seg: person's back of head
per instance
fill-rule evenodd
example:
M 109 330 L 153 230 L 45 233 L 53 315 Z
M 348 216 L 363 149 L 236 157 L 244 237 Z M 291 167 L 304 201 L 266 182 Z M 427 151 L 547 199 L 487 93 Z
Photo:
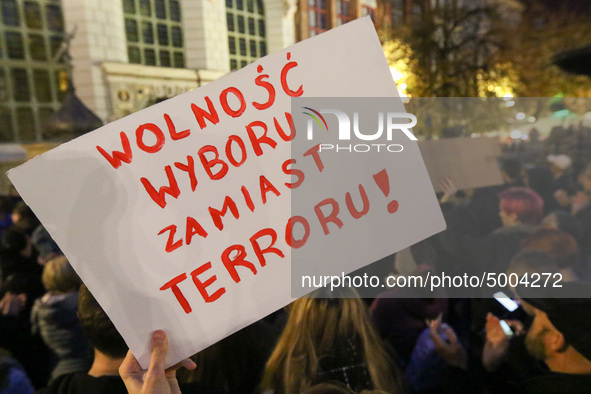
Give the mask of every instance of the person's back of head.
M 80 288 L 79 292 L 78 309 L 78 315 L 80 322 L 87 337 L 95 349 L 112 359 L 122 359 L 127 355 L 128 348 L 125 342 L 107 315 L 84 284 Z
M 304 297 L 297 300 L 290 306 L 288 322 L 267 364 L 262 386 L 266 389 L 273 389 L 277 393 L 298 393 L 321 381 L 336 380 L 329 372 L 342 371 L 350 377 L 359 378 L 357 382 L 348 382 L 354 390 L 380 389 L 395 393 L 400 386 L 399 377 L 392 362 L 384 350 L 381 340 L 372 325 L 366 306 L 354 290 L 346 288 L 338 288 L 333 291 L 321 289 L 313 294 L 313 298 Z M 356 364 L 356 368 L 365 368 L 366 381 L 353 369 L 351 363 Z
M 418 272 L 420 273 L 428 271 L 433 271 L 438 257 L 435 249 L 432 245 L 431 241 L 427 239 L 419 242 L 411 246 L 410 248 L 413 258 L 415 261 L 418 268 Z
M 13 227 L 4 230 L 0 236 L 0 265 L 2 272 L 2 277 L 5 281 L 10 275 L 18 273 L 26 273 L 35 276 L 39 279 L 42 269 L 34 260 L 30 258 L 30 253 L 31 249 L 26 235 L 21 231 Z
M 517 293 L 533 315 L 534 319 L 526 337 L 525 343 L 528 351 L 533 357 L 545 362 L 551 371 L 562 373 L 566 379 L 567 374 L 580 375 L 591 375 L 591 285 L 583 282 L 563 282 L 560 289 L 540 287 L 522 286 L 517 287 Z M 586 387 L 585 393 L 590 388 Z
M 51 237 L 43 225 L 39 225 L 33 232 L 31 236 L 31 241 L 38 254 L 38 258 L 37 262 L 41 265 L 45 265 L 51 258 L 61 255 L 61 251 L 58 246 L 55 242 Z
M 514 215 L 520 224 L 537 225 L 541 221 L 543 213 L 543 200 L 540 195 L 533 190 L 521 187 L 513 187 L 499 193 L 500 204 L 500 208 L 503 213 L 510 215 Z
M 33 232 L 40 223 L 38 219 L 31 209 L 24 201 L 19 201 L 15 206 L 12 213 L 12 217 L 14 226 L 18 228 L 24 232 L 29 235 Z
M 579 251 L 577 243 L 573 237 L 562 231 L 554 229 L 541 229 L 522 240 L 521 245 L 522 249 L 537 249 L 545 251 L 562 268 L 572 267 L 576 262 L 579 255 Z
M 508 275 L 515 274 L 520 278 L 527 274 L 531 276 L 531 274 L 541 274 L 546 273 L 555 274 L 559 272 L 560 268 L 554 259 L 553 260 L 547 252 L 539 249 L 525 249 L 516 254 L 512 259 L 507 270 Z
M 194 370 L 181 369 L 177 372 L 178 382 L 199 383 L 208 385 L 229 393 L 247 392 L 251 393 L 256 392 L 256 388 L 260 385 L 265 364 L 270 355 L 277 337 L 275 329 L 270 325 L 261 319 L 199 352 L 190 358 L 198 365 Z
M 27 248 L 28 244 L 27 238 L 25 233 L 19 229 L 14 227 L 11 227 L 3 231 L 0 237 L 0 251 L 4 254 L 16 255 L 20 254 Z
M 66 257 L 62 255 L 51 260 L 45 265 L 42 276 L 42 281 L 45 288 L 48 292 L 55 293 L 65 293 L 76 292 L 80 288 L 81 282 L 79 277 L 69 263 Z
M 428 241 L 425 240 L 402 250 L 396 253 L 394 267 L 397 273 L 403 275 L 417 275 L 426 273 L 435 270 L 435 263 L 437 259 L 437 255 L 435 250 Z
M 583 237 L 583 229 L 579 220 L 575 216 L 568 212 L 563 210 L 557 210 L 552 212 L 545 217 L 542 222 L 542 228 L 551 228 L 563 231 L 567 233 L 573 237 L 577 242 L 581 241 Z
M 12 293 L 13 296 L 18 295 L 25 295 L 23 308 L 18 311 L 17 315 L 24 319 L 28 320 L 30 312 L 35 300 L 43 295 L 44 290 L 38 276 L 30 273 L 22 272 L 15 272 L 7 277 L 2 284 L 0 296 L 3 296 L 7 293 Z
M 553 176 L 549 168 L 543 167 L 534 167 L 527 170 L 527 183 L 528 187 L 535 191 L 542 196 L 546 196 L 553 192 L 552 185 L 553 187 Z
M 512 159 L 506 159 L 502 161 L 501 168 L 502 171 L 505 176 L 507 183 L 518 183 L 522 181 L 522 168 L 521 164 L 518 160 Z

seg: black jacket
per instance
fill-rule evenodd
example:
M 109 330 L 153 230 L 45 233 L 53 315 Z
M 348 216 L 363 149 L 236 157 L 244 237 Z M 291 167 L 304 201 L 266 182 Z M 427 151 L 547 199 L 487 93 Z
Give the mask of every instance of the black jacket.
M 120 394 L 128 394 L 122 379 L 118 376 L 109 376 L 93 377 L 83 372 L 77 372 L 70 374 L 62 375 L 58 377 L 47 387 L 38 391 L 37 394 Z

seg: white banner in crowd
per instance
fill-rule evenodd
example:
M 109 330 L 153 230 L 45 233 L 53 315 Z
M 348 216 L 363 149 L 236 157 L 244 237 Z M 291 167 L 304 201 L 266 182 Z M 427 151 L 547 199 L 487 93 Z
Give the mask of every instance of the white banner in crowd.
M 501 156 L 501 147 L 497 139 L 484 137 L 476 138 L 464 137 L 462 138 L 447 138 L 436 140 L 420 141 L 419 146 L 434 188 L 438 192 L 442 191 L 441 182 L 446 177 L 450 177 L 458 190 L 503 184 L 503 179 L 496 159 Z
M 170 343 L 167 366 L 201 350 L 293 301 L 290 295 L 290 265 L 292 238 L 287 226 L 291 216 L 290 188 L 295 187 L 290 145 L 293 132 L 290 111 L 291 97 L 395 97 L 397 91 L 370 18 L 364 18 L 282 50 L 208 85 L 133 114 L 58 147 L 7 173 L 24 200 L 34 211 L 113 322 L 143 367 L 149 365 L 149 337 L 156 328 L 167 331 Z M 415 141 L 409 141 L 416 163 L 401 172 L 409 184 L 420 184 L 427 197 L 418 199 L 409 189 L 391 212 L 404 212 L 405 221 L 397 220 L 394 213 L 383 227 L 370 225 L 365 218 L 358 220 L 360 233 L 368 240 L 375 234 L 405 237 L 406 232 L 414 234 L 412 239 L 406 239 L 402 248 L 444 229 L 445 225 L 432 189 L 420 155 Z M 397 250 L 388 242 L 375 242 L 374 256 L 387 256 Z M 331 243 L 338 243 L 339 231 L 332 228 Z M 393 200 L 397 179 L 390 174 Z M 342 248 L 356 248 L 356 244 L 343 244 Z M 306 248 L 298 239 L 298 248 Z M 410 227 L 421 231 L 406 231 Z

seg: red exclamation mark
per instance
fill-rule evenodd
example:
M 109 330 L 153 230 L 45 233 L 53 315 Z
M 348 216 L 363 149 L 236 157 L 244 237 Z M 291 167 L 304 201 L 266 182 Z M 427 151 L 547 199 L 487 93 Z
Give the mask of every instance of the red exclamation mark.
M 379 172 L 373 175 L 374 180 L 384 195 L 388 197 L 390 193 L 390 188 L 389 177 L 385 168 Z M 396 200 L 392 200 L 392 201 L 388 203 L 387 208 L 388 212 L 392 214 L 398 210 L 399 204 Z

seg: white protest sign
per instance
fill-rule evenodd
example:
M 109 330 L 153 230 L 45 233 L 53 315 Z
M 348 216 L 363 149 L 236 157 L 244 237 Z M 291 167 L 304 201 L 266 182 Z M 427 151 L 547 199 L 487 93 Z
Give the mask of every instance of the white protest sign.
M 503 184 L 503 180 L 497 159 L 501 154 L 501 148 L 497 139 L 481 137 L 477 138 L 463 137 L 461 138 L 449 138 L 419 142 L 419 146 L 433 185 L 436 191 L 442 191 L 440 183 L 446 176 L 450 176 L 458 190 Z
M 290 106 L 292 97 L 396 97 L 396 90 L 372 22 L 365 17 L 261 59 L 211 84 L 123 118 L 54 149 L 10 171 L 8 176 L 24 199 L 29 204 L 114 323 L 143 367 L 149 365 L 149 339 L 152 331 L 163 328 L 168 334 L 170 342 L 167 365 L 176 363 L 291 302 L 290 286 L 292 238 L 286 236 L 291 215 L 291 188 L 295 183 L 289 143 L 292 137 Z M 432 188 L 413 205 L 410 192 L 398 199 L 405 221 L 386 221 L 387 229 L 361 220 L 357 231 L 377 236 L 371 257 L 376 259 L 397 251 L 383 234 L 405 231 L 407 226 L 413 229 L 405 239 L 404 247 L 445 228 Z M 424 164 L 418 159 L 418 169 L 408 168 L 390 175 L 393 189 L 402 175 L 408 185 L 429 183 Z M 330 243 L 338 243 L 339 231 L 333 231 Z M 420 159 L 417 143 L 409 148 Z M 320 201 L 320 195 L 309 200 Z

